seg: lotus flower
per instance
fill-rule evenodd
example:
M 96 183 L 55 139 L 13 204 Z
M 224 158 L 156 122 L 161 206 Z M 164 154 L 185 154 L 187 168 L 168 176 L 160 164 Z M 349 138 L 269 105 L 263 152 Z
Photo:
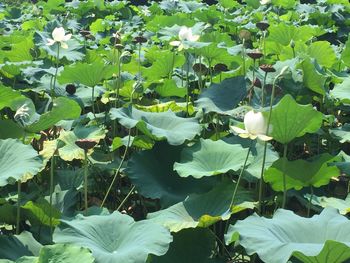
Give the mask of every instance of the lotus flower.
M 249 138 L 253 140 L 257 138 L 263 141 L 267 141 L 272 139 L 273 138 L 266 135 L 267 129 L 267 123 L 265 118 L 261 112 L 256 113 L 252 110 L 247 113 L 246 113 L 244 117 L 244 121 L 245 129 L 242 129 L 234 126 L 230 126 L 231 129 L 241 137 L 244 138 Z
M 271 1 L 272 0 L 260 0 L 260 4 L 263 5 L 269 4 Z
M 68 47 L 67 43 L 64 42 L 68 41 L 71 38 L 72 34 L 65 34 L 65 31 L 63 27 L 57 27 L 53 30 L 52 34 L 52 38 L 54 39 L 48 38 L 47 39 L 48 43 L 46 45 L 50 46 L 57 42 L 58 43 L 60 43 L 61 47 L 65 49 L 69 48 Z
M 198 40 L 200 36 L 198 35 L 193 35 L 192 30 L 192 29 L 185 26 L 182 26 L 180 29 L 178 36 L 179 37 L 179 41 L 174 41 L 170 42 L 170 45 L 175 46 L 177 46 L 179 51 L 180 51 L 183 49 L 187 49 L 188 47 L 184 41 L 189 41 L 194 42 Z

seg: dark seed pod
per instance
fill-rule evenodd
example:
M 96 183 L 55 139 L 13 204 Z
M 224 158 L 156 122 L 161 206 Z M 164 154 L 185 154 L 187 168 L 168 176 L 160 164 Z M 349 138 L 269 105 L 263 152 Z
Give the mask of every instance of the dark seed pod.
M 268 73 L 276 72 L 276 70 L 272 65 L 266 64 L 262 64 L 264 65 L 260 65 L 260 69 L 265 72 Z
M 80 32 L 79 32 L 82 36 L 86 38 L 90 35 L 91 35 L 91 32 L 87 30 L 80 30 Z
M 268 29 L 270 25 L 267 21 L 261 21 L 256 23 L 257 28 L 258 28 L 262 31 L 264 31 Z
M 207 66 L 201 63 L 195 63 L 192 68 L 193 68 L 194 72 L 198 74 L 205 75 L 208 73 L 208 69 Z
M 69 84 L 67 85 L 66 85 L 65 89 L 68 94 L 70 95 L 74 95 L 76 91 L 76 86 L 73 84 Z
M 75 144 L 80 148 L 86 151 L 93 148 L 97 143 L 96 141 L 89 139 L 80 139 L 76 141 L 75 140 Z
M 256 49 L 254 50 L 250 50 L 252 51 L 247 52 L 247 55 L 254 60 L 261 58 L 263 55 L 263 54 L 260 50 Z
M 139 43 L 140 44 L 148 42 L 146 41 L 148 40 L 144 37 L 142 36 L 138 36 L 134 38 L 133 41 L 135 43 Z
M 223 63 L 219 63 L 214 66 L 214 71 L 218 73 L 223 72 L 224 72 L 228 71 L 228 67 L 224 64 Z
M 115 48 L 120 51 L 124 49 L 124 46 L 121 44 L 115 44 Z
M 256 78 L 255 79 L 253 83 L 254 86 L 259 88 L 263 87 L 262 86 L 260 79 Z

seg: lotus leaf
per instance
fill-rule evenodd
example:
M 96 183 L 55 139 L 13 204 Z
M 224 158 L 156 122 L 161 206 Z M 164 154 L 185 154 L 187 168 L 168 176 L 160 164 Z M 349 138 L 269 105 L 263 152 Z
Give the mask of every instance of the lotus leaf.
M 60 226 L 55 230 L 53 238 L 55 242 L 76 244 L 77 245 L 88 248 L 92 251 L 97 263 L 112 263 L 116 262 L 133 263 L 145 263 L 149 254 L 160 256 L 166 253 L 172 238 L 168 230 L 161 226 L 146 220 L 135 222 L 130 216 L 121 214 L 118 212 L 108 215 L 97 215 L 86 217 L 78 215 L 74 220 L 61 220 Z

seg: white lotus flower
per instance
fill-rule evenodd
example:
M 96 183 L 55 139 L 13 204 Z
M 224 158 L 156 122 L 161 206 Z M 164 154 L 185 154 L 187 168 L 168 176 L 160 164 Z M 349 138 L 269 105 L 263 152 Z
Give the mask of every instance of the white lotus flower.
M 272 0 L 260 0 L 260 4 L 262 5 L 266 5 L 272 2 L 270 1 Z
M 50 46 L 57 42 L 58 43 L 60 43 L 61 47 L 65 49 L 69 48 L 68 47 L 67 43 L 64 42 L 68 41 L 71 38 L 72 34 L 69 34 L 65 35 L 65 31 L 63 27 L 57 27 L 53 30 L 52 34 L 52 38 L 54 39 L 47 38 L 48 43 L 46 45 Z
M 177 46 L 179 51 L 180 51 L 183 49 L 187 49 L 188 47 L 188 45 L 186 45 L 185 41 L 189 41 L 194 42 L 198 40 L 200 36 L 198 35 L 193 35 L 192 30 L 192 29 L 185 26 L 182 26 L 180 29 L 179 34 L 178 32 L 179 41 L 174 41 L 170 42 L 170 45 L 175 46 Z
M 272 139 L 273 138 L 266 135 L 267 129 L 267 122 L 265 118 L 261 112 L 259 112 L 255 113 L 252 109 L 251 111 L 247 112 L 244 117 L 244 121 L 245 129 L 242 129 L 234 126 L 230 126 L 231 129 L 241 137 L 244 138 L 256 139 L 257 138 L 263 141 L 267 141 Z

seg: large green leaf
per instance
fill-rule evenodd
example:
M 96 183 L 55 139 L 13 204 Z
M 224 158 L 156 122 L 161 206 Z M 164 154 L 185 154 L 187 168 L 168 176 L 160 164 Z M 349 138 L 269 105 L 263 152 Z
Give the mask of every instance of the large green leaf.
M 23 95 L 18 91 L 6 86 L 0 85 L 0 110 L 6 107 L 8 107 L 15 111 L 21 106 L 25 103 L 30 104 L 33 108 L 34 106 L 31 100 Z
M 198 193 L 207 191 L 211 189 L 213 184 L 213 178 L 193 179 L 195 178 L 181 178 L 173 169 L 173 163 L 180 160 L 180 153 L 183 147 L 178 147 L 170 146 L 165 143 L 159 143 L 154 146 L 152 150 L 143 151 L 138 153 L 134 153 L 129 161 L 125 172 L 140 194 L 148 198 L 159 199 L 163 207 L 165 207 L 182 201 L 189 195 L 193 193 Z
M 13 121 L 11 120 L 0 120 L 0 139 L 14 138 L 12 139 L 21 138 L 24 134 L 24 129 L 19 125 Z
M 196 118 L 181 118 L 171 111 L 163 112 L 146 112 L 138 110 L 132 106 L 128 108 L 112 108 L 110 111 L 111 118 L 112 120 L 116 119 L 124 126 L 129 129 L 136 127 L 145 134 L 156 140 L 161 140 L 166 139 L 170 145 L 181 145 L 187 140 L 191 140 L 201 131 L 201 127 L 198 123 Z
M 117 211 L 109 215 L 98 215 L 86 217 L 79 215 L 74 220 L 63 220 L 60 226 L 55 230 L 53 238 L 55 242 L 76 244 L 90 249 L 96 259 L 96 263 L 112 263 L 116 262 L 131 263 L 145 263 L 149 254 L 161 256 L 166 253 L 172 238 L 168 230 L 163 227 L 148 221 L 147 220 L 136 222 L 130 216 L 121 214 Z
M 323 116 L 321 112 L 319 112 L 312 107 L 312 105 L 301 105 L 296 102 L 290 95 L 285 95 L 277 105 L 273 108 L 272 112 L 271 123 L 272 127 L 272 131 L 270 135 L 277 141 L 281 143 L 286 144 L 295 138 L 303 136 L 306 133 L 312 133 L 317 131 L 321 127 Z
M 305 59 L 300 65 L 301 68 L 303 72 L 303 83 L 306 87 L 315 92 L 324 96 L 326 92 L 325 88 L 326 76 L 323 75 L 316 70 L 314 62 L 313 64 L 310 59 Z
M 350 36 L 345 44 L 345 47 L 342 53 L 341 54 L 341 58 L 345 65 L 349 67 L 350 65 Z
M 18 180 L 25 182 L 35 176 L 43 167 L 43 161 L 34 149 L 29 145 L 25 145 L 18 140 L 14 139 L 7 139 L 5 140 L 0 140 L 0 187 L 8 184 L 13 183 Z
M 57 226 L 59 223 L 60 213 L 56 208 L 51 208 L 50 203 L 43 198 L 41 198 L 35 202 L 30 201 L 28 202 L 23 206 L 22 207 L 25 211 L 26 217 L 28 218 L 32 225 L 36 224 L 39 225 L 43 225 L 50 226 L 51 221 L 53 226 Z M 50 210 L 52 209 L 52 222 L 50 219 Z
M 323 196 L 319 197 L 314 195 L 307 194 L 306 193 L 305 198 L 309 200 L 309 202 L 312 197 L 311 204 L 319 206 L 324 208 L 327 207 L 332 207 L 338 209 L 340 214 L 346 215 L 346 214 L 350 212 L 350 193 L 345 199 L 345 200 L 333 197 L 329 197 Z
M 241 211 L 247 208 L 254 208 L 252 201 L 252 197 L 249 192 L 239 188 L 232 210 L 231 210 L 230 205 L 235 185 L 235 184 L 227 180 L 219 184 L 213 189 L 207 193 L 191 195 L 189 198 L 166 209 L 151 213 L 147 217 L 152 221 L 167 227 L 170 231 L 175 232 L 188 228 L 207 227 L 221 220 L 226 220 L 230 218 L 231 212 L 234 213 Z
M 350 124 L 345 124 L 341 127 L 340 127 L 332 129 L 329 130 L 330 134 L 339 139 L 340 143 L 350 142 Z
M 300 260 L 304 263 L 326 263 L 330 262 L 335 263 L 342 263 L 347 262 L 350 258 L 350 248 L 349 244 L 347 245 L 343 244 L 343 243 L 331 240 L 327 240 L 323 248 L 319 254 L 315 256 L 311 256 L 298 251 L 293 253 L 293 256 Z
M 51 127 L 61 120 L 65 120 L 76 119 L 80 116 L 81 109 L 78 103 L 71 99 L 64 97 L 60 97 L 53 100 L 53 105 L 52 110 L 48 112 L 41 115 L 38 121 L 26 127 L 26 130 L 32 132 L 38 132 L 46 129 Z
M 215 112 L 223 114 L 229 114 L 247 94 L 245 77 L 241 76 L 237 76 L 239 77 L 228 78 L 224 80 L 218 84 L 212 84 L 209 88 L 204 90 L 200 95 L 198 100 L 196 102 L 197 106 L 204 109 L 207 112 Z
M 331 45 L 328 41 L 317 41 L 317 42 L 310 43 L 312 44 L 308 47 L 308 53 L 311 57 L 315 59 L 319 65 L 331 68 L 333 65 L 337 60 L 335 52 Z
M 184 64 L 185 60 L 185 59 L 184 55 L 180 54 L 175 54 L 175 53 L 168 50 L 164 50 L 166 51 L 160 51 L 155 54 L 157 54 L 157 58 L 154 62 L 151 67 L 147 68 L 145 71 L 145 76 L 150 80 L 157 80 L 171 76 L 173 69 L 173 67 L 179 67 Z
M 330 163 L 341 160 L 338 156 L 335 157 L 327 153 L 321 155 L 314 158 L 310 161 L 302 160 L 303 159 L 292 161 L 285 160 L 285 170 L 284 167 L 284 159 L 282 158 L 273 163 L 271 167 L 266 171 L 264 177 L 265 181 L 270 183 L 273 189 L 277 191 L 283 191 L 283 173 L 286 177 L 286 189 L 294 188 L 299 190 L 303 187 L 311 186 L 318 187 L 325 185 L 327 185 L 332 177 L 336 177 L 340 175 L 339 169 L 335 166 L 329 166 L 329 162 Z
M 215 238 L 211 232 L 207 229 L 188 229 L 175 234 L 174 235 L 174 241 L 170 245 L 169 251 L 164 255 L 160 257 L 152 257 L 152 263 L 198 263 L 210 263 L 209 259 L 211 255 L 211 251 L 214 249 L 215 243 Z
M 248 152 L 239 144 L 229 144 L 220 140 L 216 141 L 200 139 L 200 141 L 190 147 L 184 148 L 181 154 L 181 161 L 174 163 L 174 170 L 182 177 L 192 176 L 195 178 L 200 178 L 206 176 L 210 176 L 225 173 L 231 170 L 236 171 L 242 167 L 246 157 L 244 151 Z
M 15 261 L 15 263 L 74 263 L 79 262 L 94 263 L 95 260 L 91 253 L 88 249 L 69 244 L 56 244 L 52 245 L 48 245 L 41 248 L 40 253 L 38 257 L 26 256 L 20 258 Z M 14 263 L 14 261 L 8 261 L 4 262 L 0 260 L 0 263 Z
M 36 241 L 30 232 L 25 231 L 18 235 L 10 236 L 0 235 L 0 258 L 3 259 L 15 260 L 23 256 L 29 256 L 38 255 L 39 251 L 42 246 L 39 242 Z
M 50 245 L 42 247 L 39 254 L 38 263 L 49 263 L 53 262 L 58 263 L 73 263 L 82 262 L 91 263 L 95 262 L 95 260 L 91 253 L 88 249 L 73 245 L 69 244 L 53 244 L 55 245 Z
M 334 89 L 330 91 L 330 95 L 334 98 L 338 100 L 343 103 L 349 104 L 350 102 L 350 77 L 347 77 L 342 83 L 338 84 L 335 85 Z
M 335 208 L 325 208 L 320 215 L 316 215 L 311 218 L 306 218 L 296 215 L 291 211 L 281 209 L 277 210 L 272 219 L 261 217 L 255 214 L 243 220 L 238 221 L 234 226 L 230 226 L 226 239 L 229 243 L 234 235 L 238 232 L 240 236 L 239 242 L 246 250 L 249 255 L 257 253 L 264 262 L 275 263 L 285 263 L 293 255 L 302 253 L 308 256 L 315 256 L 319 255 L 325 245 L 326 247 L 327 253 L 323 253 L 324 257 L 319 262 L 325 263 L 332 262 L 341 262 L 339 261 L 327 261 L 327 258 L 337 259 L 339 251 L 338 245 L 344 247 L 338 243 L 333 250 L 327 249 L 328 245 L 335 245 L 325 241 L 330 240 L 340 242 L 349 247 L 350 246 L 350 221 L 345 217 L 340 215 Z M 349 254 L 346 259 L 350 258 Z
M 77 63 L 73 65 L 65 67 L 58 78 L 58 79 L 61 84 L 68 83 L 73 83 L 82 84 L 91 87 L 93 87 L 100 83 L 103 80 L 110 78 L 113 74 L 115 70 L 114 66 L 109 65 L 105 65 L 102 61 L 96 61 L 90 64 L 84 63 Z

